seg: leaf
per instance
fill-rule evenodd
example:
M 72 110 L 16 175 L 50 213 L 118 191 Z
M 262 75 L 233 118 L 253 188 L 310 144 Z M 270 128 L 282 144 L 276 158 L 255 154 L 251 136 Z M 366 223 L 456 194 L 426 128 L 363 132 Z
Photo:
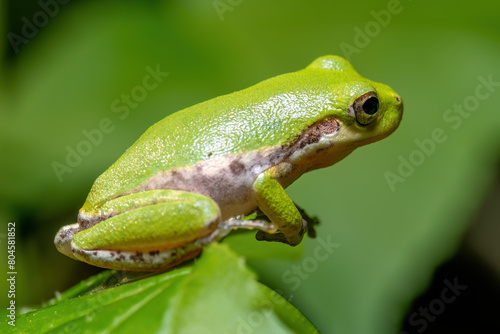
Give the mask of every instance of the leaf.
M 22 333 L 45 333 L 74 332 L 77 328 L 82 333 L 153 333 L 157 332 L 168 333 L 318 333 L 317 329 L 295 308 L 275 292 L 255 280 L 255 275 L 247 269 L 242 258 L 233 253 L 226 245 L 214 244 L 205 250 L 202 257 L 193 264 L 138 281 L 74 298 L 61 300 L 56 304 L 19 316 L 15 328 Z M 82 283 L 70 290 L 72 294 L 79 292 L 90 282 L 105 281 L 115 274 L 113 270 Z

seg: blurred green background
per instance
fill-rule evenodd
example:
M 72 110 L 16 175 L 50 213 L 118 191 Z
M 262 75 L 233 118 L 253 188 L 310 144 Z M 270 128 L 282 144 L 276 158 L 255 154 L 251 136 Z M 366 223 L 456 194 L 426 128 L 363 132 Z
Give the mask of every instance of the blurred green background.
M 73 222 L 95 178 L 117 159 L 150 125 L 171 113 L 208 99 L 244 88 L 275 75 L 302 69 L 320 55 L 335 54 L 348 57 L 362 76 L 391 85 L 403 98 L 406 108 L 400 128 L 386 140 L 359 149 L 338 165 L 305 175 L 287 190 L 291 197 L 308 211 L 322 219 L 317 238 L 304 241 L 304 255 L 294 261 L 279 259 L 270 254 L 248 260 L 263 282 L 275 289 L 297 306 L 323 333 L 403 333 L 466 332 L 479 326 L 499 331 L 489 314 L 498 313 L 500 307 L 488 304 L 482 296 L 499 297 L 500 257 L 499 242 L 500 162 L 500 4 L 495 1 L 300 1 L 226 0 L 204 1 L 3 1 L 1 33 L 3 38 L 0 74 L 0 220 L 5 227 L 9 221 L 16 221 L 17 305 L 36 305 L 100 270 L 58 254 L 52 240 L 59 227 Z M 140 90 L 149 67 L 170 73 L 152 90 Z M 85 133 L 99 128 L 104 120 L 112 125 L 93 145 L 84 147 Z M 72 149 L 86 152 L 68 165 L 67 156 Z M 7 228 L 0 232 L 3 255 Z

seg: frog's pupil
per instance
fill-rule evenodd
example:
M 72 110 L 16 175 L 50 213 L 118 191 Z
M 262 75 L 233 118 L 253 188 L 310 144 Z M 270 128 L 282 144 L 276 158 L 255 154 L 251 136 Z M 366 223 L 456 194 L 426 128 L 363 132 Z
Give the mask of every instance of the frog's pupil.
M 379 102 L 377 98 L 375 97 L 371 97 L 367 99 L 363 105 L 363 109 L 366 114 L 371 115 L 375 114 L 378 110 L 379 106 Z

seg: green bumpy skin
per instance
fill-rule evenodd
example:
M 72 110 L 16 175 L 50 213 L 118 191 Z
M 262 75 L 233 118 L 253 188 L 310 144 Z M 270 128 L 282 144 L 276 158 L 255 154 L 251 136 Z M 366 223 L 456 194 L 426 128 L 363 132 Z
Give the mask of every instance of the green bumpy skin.
M 305 172 L 331 165 L 341 160 L 356 148 L 386 137 L 398 127 L 403 113 L 402 99 L 390 87 L 364 78 L 358 74 L 347 60 L 336 56 L 325 56 L 317 59 L 305 69 L 271 78 L 246 89 L 212 99 L 170 115 L 149 128 L 115 163 L 96 180 L 78 216 L 78 223 L 63 227 L 54 238 L 57 248 L 66 255 L 101 267 L 132 270 L 162 270 L 196 256 L 204 246 L 225 236 L 231 229 L 240 228 L 259 229 L 258 239 L 297 245 L 309 227 L 284 189 Z M 241 220 L 243 216 L 257 210 L 263 212 L 271 221 Z

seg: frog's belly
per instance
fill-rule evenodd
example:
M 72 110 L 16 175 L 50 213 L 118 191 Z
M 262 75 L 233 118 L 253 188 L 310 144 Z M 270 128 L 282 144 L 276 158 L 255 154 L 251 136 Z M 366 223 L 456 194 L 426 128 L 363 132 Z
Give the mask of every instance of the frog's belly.
M 216 158 L 200 162 L 192 166 L 180 168 L 167 172 L 160 172 L 145 183 L 131 192 L 135 192 L 156 189 L 171 189 L 188 191 L 202 194 L 211 198 L 219 205 L 221 212 L 221 218 L 225 220 L 231 217 L 248 214 L 257 207 L 254 194 L 253 184 L 257 176 L 269 168 L 282 162 L 289 155 L 286 149 L 280 148 L 246 152 L 242 154 Z

